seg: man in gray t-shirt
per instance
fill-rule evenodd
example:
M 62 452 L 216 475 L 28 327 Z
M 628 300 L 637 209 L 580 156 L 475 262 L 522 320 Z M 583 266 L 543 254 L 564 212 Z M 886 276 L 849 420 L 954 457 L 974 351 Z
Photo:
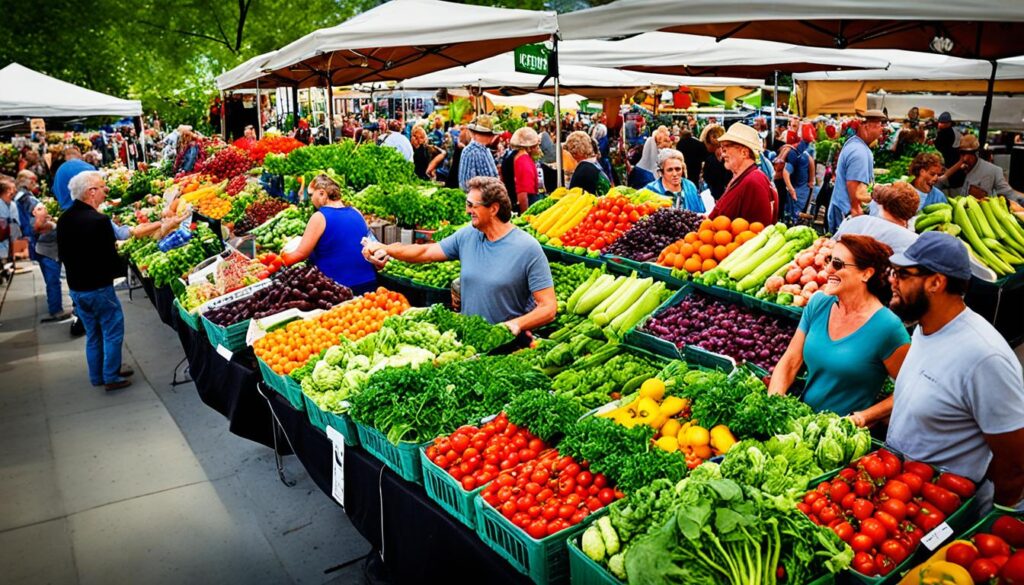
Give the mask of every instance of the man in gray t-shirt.
M 363 255 L 369 260 L 380 250 L 399 260 L 416 263 L 455 260 L 461 261 L 461 309 L 462 313 L 479 315 L 492 323 L 503 323 L 515 334 L 547 324 L 556 317 L 557 305 L 550 267 L 538 242 L 511 224 L 511 203 L 502 181 L 492 177 L 477 177 L 469 180 L 466 205 L 472 225 L 463 228 L 439 243 L 413 245 L 380 243 L 364 241 Z
M 891 257 L 894 270 L 891 279 L 893 289 L 892 310 L 905 321 L 918 321 L 909 350 L 895 383 L 894 402 L 886 443 L 909 458 L 949 469 L 982 485 L 977 494 L 984 514 L 993 503 L 1016 508 L 1024 496 L 1024 373 L 1014 353 L 995 328 L 963 303 L 971 272 L 968 253 L 960 240 L 939 232 L 925 232 L 904 252 Z

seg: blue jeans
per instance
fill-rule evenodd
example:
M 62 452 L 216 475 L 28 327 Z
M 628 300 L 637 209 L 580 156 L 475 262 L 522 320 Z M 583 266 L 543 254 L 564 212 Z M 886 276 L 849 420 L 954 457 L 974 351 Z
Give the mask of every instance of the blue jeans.
M 81 292 L 71 290 L 70 294 L 78 316 L 81 320 L 86 332 L 86 354 L 90 380 L 93 385 L 110 384 L 121 380 L 120 371 L 122 360 L 122 344 L 124 336 L 124 320 L 121 306 L 112 285 L 91 291 Z
M 60 313 L 62 309 L 61 268 L 61 263 L 57 260 L 45 256 L 39 255 L 38 258 L 40 268 L 45 283 L 47 304 L 49 314 L 54 315 Z
M 830 204 L 827 214 L 827 228 L 828 232 L 834 234 L 844 219 L 846 214 L 833 204 Z
M 788 215 L 795 225 L 798 220 L 798 214 L 805 211 L 810 197 L 810 187 L 806 184 L 801 187 L 794 187 L 798 198 L 794 201 L 786 192 L 786 200 L 788 208 Z

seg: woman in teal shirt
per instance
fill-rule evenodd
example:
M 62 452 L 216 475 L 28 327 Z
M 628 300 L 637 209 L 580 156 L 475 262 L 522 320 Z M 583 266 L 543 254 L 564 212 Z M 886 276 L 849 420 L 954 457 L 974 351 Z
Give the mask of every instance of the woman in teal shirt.
M 834 246 L 826 264 L 828 280 L 820 292 L 813 296 L 804 310 L 799 326 L 787 350 L 776 367 L 769 386 L 769 393 L 785 394 L 803 363 L 807 363 L 808 377 L 803 400 L 816 411 L 831 411 L 843 416 L 849 415 L 857 426 L 869 426 L 890 416 L 893 400 L 891 396 L 877 403 L 875 399 L 887 377 L 896 377 L 908 350 L 910 338 L 900 319 L 887 308 L 891 293 L 888 278 L 890 247 L 868 236 L 845 234 Z

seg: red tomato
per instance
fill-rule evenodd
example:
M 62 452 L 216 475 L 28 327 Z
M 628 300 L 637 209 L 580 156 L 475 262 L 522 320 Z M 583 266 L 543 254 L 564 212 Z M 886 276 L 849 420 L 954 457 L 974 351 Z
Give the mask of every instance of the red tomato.
M 550 536 L 568 527 L 568 523 L 560 518 L 558 518 L 548 523 L 547 528 L 547 535 Z
M 1000 537 L 1013 547 L 1018 548 L 1024 547 L 1024 523 L 1017 519 L 1011 516 L 1006 515 L 1000 517 L 993 522 L 991 529 L 992 533 Z
M 859 520 L 864 520 L 870 517 L 874 510 L 873 504 L 868 500 L 861 498 L 857 498 L 853 503 L 851 507 L 854 516 Z
M 593 484 L 599 488 L 603 488 L 607 486 L 607 478 L 601 473 L 599 473 L 594 476 L 594 480 Z
M 895 564 L 898 564 L 908 557 L 909 552 L 903 544 L 893 539 L 890 539 L 883 542 L 880 548 L 880 552 L 892 559 Z
M 850 544 L 851 548 L 856 552 L 869 552 L 875 545 L 874 540 L 868 535 L 861 533 L 856 533 L 851 537 Z
M 1024 585 L 1024 552 L 1019 552 L 1012 555 L 1001 568 L 1000 573 L 1001 583 L 1004 585 Z
M 829 504 L 827 498 L 818 498 L 811 506 L 811 510 L 812 514 L 819 515 L 822 510 Z
M 884 554 L 880 553 L 875 558 L 875 564 L 879 574 L 884 576 L 889 574 L 895 568 L 896 564 L 891 558 Z
M 894 478 L 900 474 L 902 470 L 902 464 L 898 457 L 886 449 L 880 449 L 877 453 L 885 467 L 885 477 L 889 479 Z
M 821 493 L 817 491 L 811 491 L 804 495 L 803 501 L 805 504 L 812 505 L 814 502 L 822 497 Z
M 903 501 L 895 499 L 889 499 L 884 501 L 880 504 L 878 509 L 885 512 L 895 518 L 897 522 L 903 521 L 906 517 L 906 505 Z
M 904 462 L 904 471 L 917 475 L 927 482 L 931 480 L 934 475 L 934 471 L 932 467 L 924 463 L 913 461 Z
M 969 568 L 969 572 L 975 583 L 987 583 L 997 575 L 998 571 L 998 567 L 991 560 L 983 558 L 978 558 L 973 562 Z
M 886 467 L 882 459 L 873 453 L 862 458 L 859 465 L 864 469 L 873 480 L 876 480 L 885 477 L 886 471 Z
M 923 486 L 924 480 L 919 475 L 911 473 L 903 473 L 895 479 L 907 485 L 912 495 L 915 496 L 919 495 Z
M 832 528 L 832 529 L 841 540 L 848 543 L 850 542 L 854 534 L 854 530 L 852 526 L 849 522 L 841 522 L 841 523 Z
M 584 487 L 590 486 L 593 481 L 593 475 L 588 471 L 581 471 L 576 477 L 576 481 L 577 485 Z
M 920 512 L 920 507 L 916 502 L 913 501 L 906 503 L 906 518 L 911 520 L 917 517 Z
M 853 489 L 854 493 L 861 498 L 866 498 L 871 496 L 874 492 L 874 485 L 870 481 L 862 480 L 857 480 L 854 484 Z
M 807 504 L 802 501 L 801 501 L 796 504 L 797 509 L 806 515 L 810 515 L 810 508 Z
M 849 484 L 842 480 L 836 479 L 831 484 L 829 496 L 832 501 L 837 503 L 842 502 L 843 498 L 851 492 Z
M 946 560 L 953 563 L 969 569 L 971 565 L 978 556 L 978 552 L 975 547 L 965 542 L 956 542 L 949 547 L 946 551 Z
M 506 518 L 511 519 L 515 515 L 517 510 L 514 502 L 510 501 L 506 501 L 501 504 L 500 511 Z
M 527 531 L 530 537 L 537 540 L 541 539 L 547 536 L 547 529 L 548 523 L 542 519 L 538 519 L 531 522 Z
M 843 510 L 850 510 L 857 499 L 857 495 L 854 493 L 849 493 L 843 498 L 840 504 Z
M 598 498 L 602 504 L 607 505 L 613 502 L 616 498 L 613 490 L 609 488 L 603 488 L 598 494 Z
M 861 523 L 861 533 L 871 538 L 875 545 L 880 545 L 887 539 L 887 531 L 885 527 L 881 522 L 874 518 L 866 518 Z
M 866 552 L 857 552 L 852 563 L 852 568 L 859 573 L 868 576 L 872 576 L 878 573 L 872 556 Z
M 947 515 L 956 511 L 961 506 L 961 500 L 958 495 L 947 489 L 934 484 L 927 483 L 922 486 L 922 495 L 925 501 L 932 503 L 933 505 Z
M 999 537 L 992 534 L 984 533 L 974 535 L 974 541 L 979 553 L 982 557 L 1009 556 L 1010 552 L 1010 548 L 1006 541 Z
M 477 480 L 472 476 L 464 476 L 461 481 L 462 486 L 464 490 L 469 491 L 473 491 L 477 486 Z
M 889 481 L 888 481 L 882 489 L 882 495 L 892 499 L 898 500 L 905 503 L 910 501 L 913 495 L 908 485 L 901 481 L 894 479 Z
M 570 520 L 570 524 L 573 525 L 579 524 L 589 514 L 588 510 L 584 509 L 578 509 L 573 515 Z
M 848 482 L 854 481 L 856 477 L 856 471 L 851 468 L 845 468 L 838 474 L 841 478 Z
M 899 522 L 893 515 L 881 510 L 876 510 L 873 517 L 880 522 L 885 528 L 888 534 L 895 535 L 899 529 Z
M 944 521 L 946 517 L 945 514 L 929 502 L 919 502 L 920 511 L 914 519 L 914 523 L 925 533 L 928 533 Z
M 459 433 L 452 437 L 451 441 L 452 447 L 457 453 L 461 453 L 466 450 L 470 443 L 470 439 L 466 435 Z
M 822 523 L 826 525 L 830 525 L 833 521 L 837 519 L 839 516 L 837 512 L 833 506 L 827 506 L 822 509 L 818 515 Z
M 945 472 L 939 475 L 937 482 L 938 485 L 956 494 L 962 498 L 970 498 L 975 493 L 975 486 L 972 481 L 956 474 Z

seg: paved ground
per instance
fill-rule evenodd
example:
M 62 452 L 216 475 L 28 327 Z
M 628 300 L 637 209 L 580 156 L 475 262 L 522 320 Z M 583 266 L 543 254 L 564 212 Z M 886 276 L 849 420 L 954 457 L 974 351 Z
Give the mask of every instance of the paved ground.
M 287 474 L 298 483 L 289 489 L 278 480 L 271 450 L 228 433 L 226 420 L 201 402 L 192 384 L 170 387 L 173 369 L 183 356 L 176 334 L 160 322 L 141 289 L 132 302 L 120 291 L 126 319 L 126 362 L 136 370 L 133 386 L 110 394 L 89 385 L 84 358 L 84 338 L 70 339 L 67 324 L 39 324 L 45 310 L 42 280 L 38 270 L 16 276 L 0 315 L 0 560 L 1 581 L 8 584 L 77 583 L 363 583 L 361 561 L 338 570 L 338 566 L 365 555 L 370 546 L 356 533 L 342 511 L 311 482 L 293 456 L 286 459 Z

